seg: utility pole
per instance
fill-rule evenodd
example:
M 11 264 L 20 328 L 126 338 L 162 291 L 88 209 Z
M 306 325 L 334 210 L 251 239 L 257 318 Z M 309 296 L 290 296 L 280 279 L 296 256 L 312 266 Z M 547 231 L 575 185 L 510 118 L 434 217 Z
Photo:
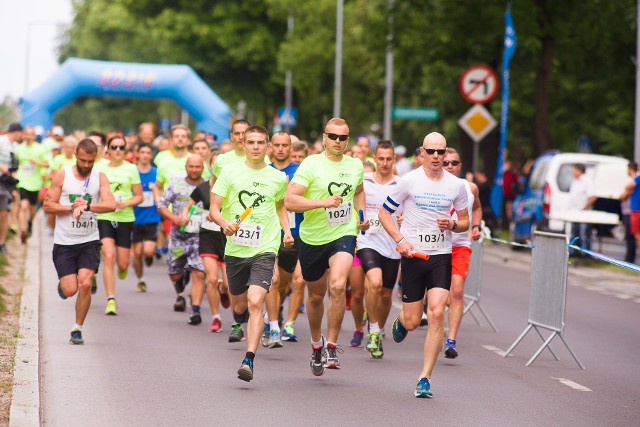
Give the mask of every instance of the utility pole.
M 336 38 L 335 67 L 334 100 L 333 113 L 333 117 L 340 117 L 341 113 L 341 101 L 342 79 L 342 62 L 343 18 L 344 0 L 337 0 Z
M 384 107 L 384 120 L 383 139 L 388 140 L 392 140 L 392 120 L 393 96 L 393 41 L 394 37 L 393 28 L 393 12 L 394 0 L 388 0 L 388 31 L 386 51 L 385 84 Z

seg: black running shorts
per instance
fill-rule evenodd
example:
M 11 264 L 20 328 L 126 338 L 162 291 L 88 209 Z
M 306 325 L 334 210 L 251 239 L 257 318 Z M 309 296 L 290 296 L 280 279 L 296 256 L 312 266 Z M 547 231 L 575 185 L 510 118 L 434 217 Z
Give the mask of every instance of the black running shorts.
M 80 269 L 89 269 L 97 272 L 100 264 L 100 253 L 101 241 L 92 241 L 90 242 L 73 245 L 64 245 L 54 244 L 52 253 L 54 265 L 56 269 L 59 279 L 69 275 L 77 275 Z
M 448 290 L 450 289 L 452 271 L 451 254 L 442 254 L 440 255 L 433 255 L 426 261 L 419 258 L 407 258 L 403 257 L 401 260 L 402 296 L 403 302 L 408 303 L 420 301 L 424 298 L 425 292 L 433 288 L 442 288 Z

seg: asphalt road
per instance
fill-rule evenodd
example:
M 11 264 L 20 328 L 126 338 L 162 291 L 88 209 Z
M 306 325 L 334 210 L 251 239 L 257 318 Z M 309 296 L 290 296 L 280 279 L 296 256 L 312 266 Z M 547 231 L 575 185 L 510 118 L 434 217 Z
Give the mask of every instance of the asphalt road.
M 339 341 L 345 351 L 340 358 L 342 369 L 314 378 L 309 369 L 310 345 L 306 315 L 300 315 L 296 327 L 300 341 L 278 349 L 259 349 L 255 360 L 255 380 L 248 384 L 235 377 L 245 351 L 245 343 L 229 344 L 227 340 L 232 317 L 229 310 L 223 310 L 223 334 L 208 334 L 209 315 L 200 326 L 188 326 L 186 313 L 173 313 L 174 292 L 168 279 L 164 259 L 146 272 L 149 293 L 136 294 L 134 274 L 117 284 L 118 317 L 104 316 L 105 296 L 102 286 L 95 297 L 84 329 L 85 346 L 68 345 L 69 332 L 74 322 L 74 299 L 62 301 L 56 293 L 56 279 L 51 257 L 52 238 L 43 235 L 41 306 L 40 310 L 42 418 L 45 425 L 60 426 L 88 425 L 97 426 L 255 425 L 264 426 L 325 425 L 488 425 L 495 426 L 562 425 L 640 425 L 640 343 L 638 332 L 640 321 L 640 297 L 632 292 L 603 290 L 593 278 L 572 275 L 568 292 L 565 337 L 587 369 L 581 370 L 558 339 L 551 346 L 561 361 L 554 361 L 546 350 L 531 367 L 523 366 L 542 342 L 532 331 L 507 359 L 500 355 L 527 326 L 529 275 L 522 253 L 512 260 L 508 249 L 502 255 L 488 254 L 485 259 L 482 304 L 499 330 L 494 334 L 483 320 L 478 327 L 470 316 L 464 318 L 458 341 L 460 357 L 452 362 L 440 357 L 432 379 L 433 399 L 414 399 L 413 392 L 421 366 L 425 328 L 411 333 L 402 344 L 393 343 L 388 326 L 384 360 L 373 360 L 365 350 L 348 346 L 354 326 L 348 311 Z M 395 300 L 391 318 L 398 314 L 400 303 Z

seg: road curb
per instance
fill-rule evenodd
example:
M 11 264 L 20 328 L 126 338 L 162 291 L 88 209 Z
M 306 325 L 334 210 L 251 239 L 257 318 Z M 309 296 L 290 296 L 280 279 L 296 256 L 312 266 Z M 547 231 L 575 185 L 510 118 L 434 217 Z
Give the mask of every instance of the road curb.
M 41 237 L 40 232 L 43 215 L 39 213 L 33 220 L 32 236 L 28 241 L 28 248 L 25 263 L 25 274 L 27 282 L 22 292 L 19 325 L 19 334 L 14 363 L 14 376 L 9 426 L 13 427 L 32 426 L 40 426 L 40 397 L 39 374 L 39 307 L 40 285 L 40 247 Z

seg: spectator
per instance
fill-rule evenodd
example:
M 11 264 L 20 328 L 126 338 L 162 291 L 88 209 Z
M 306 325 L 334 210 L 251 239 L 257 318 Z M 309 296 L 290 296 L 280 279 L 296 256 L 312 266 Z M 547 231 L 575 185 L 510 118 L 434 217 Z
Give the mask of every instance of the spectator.
M 509 229 L 512 219 L 512 208 L 514 199 L 515 199 L 519 178 L 515 165 L 510 160 L 506 160 L 504 165 L 503 180 L 503 202 L 504 214 L 503 219 L 507 220 L 505 225 L 503 221 L 504 229 Z
M 11 123 L 5 135 L 0 136 L 0 251 L 3 255 L 7 255 L 6 242 L 6 238 L 9 227 L 9 212 L 14 201 L 17 205 L 18 200 L 14 200 L 13 192 L 15 194 L 16 181 L 12 174 L 17 170 L 17 162 L 15 156 L 15 145 L 22 140 L 23 127 L 18 123 Z
M 569 205 L 571 209 L 578 210 L 590 210 L 596 200 L 593 190 L 593 184 L 591 180 L 585 173 L 586 169 L 584 164 L 577 163 L 573 165 L 573 174 L 574 178 L 569 189 Z M 587 223 L 574 223 L 572 226 L 572 237 L 578 236 L 580 240 L 580 245 L 586 249 L 591 249 L 591 225 Z
M 640 210 L 640 202 L 638 194 L 638 189 L 640 184 L 639 180 L 640 174 L 638 171 L 638 164 L 634 162 L 630 162 L 628 166 L 628 173 L 630 181 L 621 197 L 622 203 L 622 217 L 625 228 L 626 251 L 625 258 L 626 262 L 635 263 L 637 248 L 640 243 L 640 227 L 636 227 L 640 221 L 637 217 Z M 636 199 L 631 198 L 635 193 Z M 637 223 L 633 224 L 632 218 Z
M 401 176 L 413 170 L 411 164 L 406 157 L 406 147 L 402 146 L 403 145 L 399 145 L 394 148 L 394 152 L 396 157 L 395 167 L 398 175 Z
M 486 226 L 491 230 L 494 230 L 497 225 L 495 216 L 490 205 L 490 198 L 492 186 L 491 186 L 484 171 L 475 171 L 475 182 L 479 191 L 479 198 L 482 208 L 483 213 L 482 216 Z

